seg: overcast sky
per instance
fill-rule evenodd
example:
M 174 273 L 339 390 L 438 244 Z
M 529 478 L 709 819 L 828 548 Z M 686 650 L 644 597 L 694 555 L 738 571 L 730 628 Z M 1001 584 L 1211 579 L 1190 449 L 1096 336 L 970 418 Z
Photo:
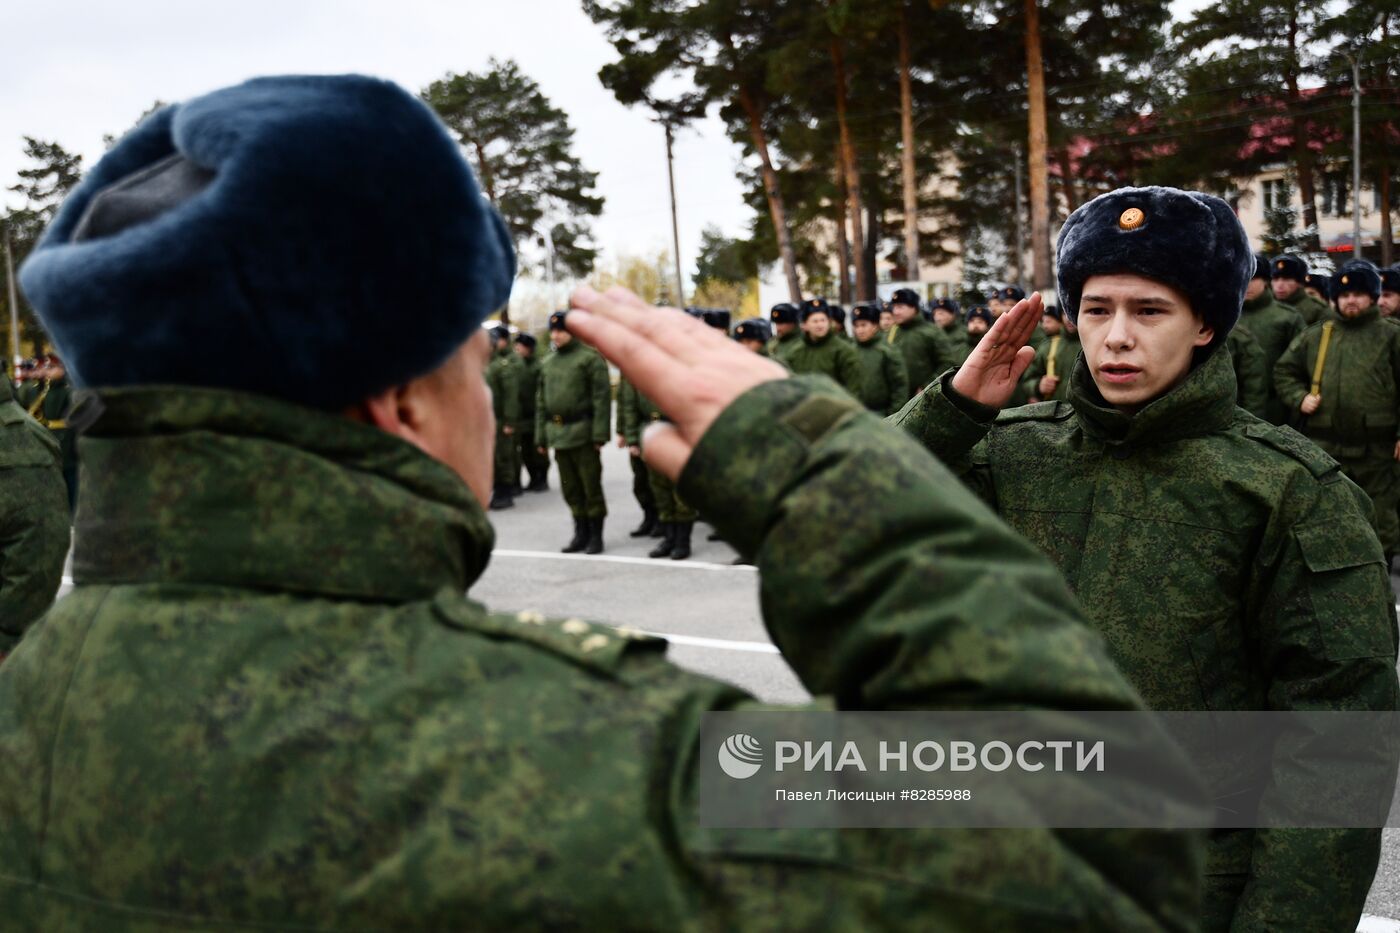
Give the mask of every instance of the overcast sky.
M 21 135 L 53 140 L 82 155 L 87 168 L 103 153 L 103 133 L 122 133 L 154 100 L 177 101 L 260 74 L 362 72 L 391 79 L 416 92 L 445 73 L 484 69 L 489 57 L 514 58 L 576 127 L 576 152 L 588 168 L 599 173 L 599 190 L 606 200 L 605 213 L 594 229 L 608 254 L 650 252 L 671 244 L 663 133 L 641 110 L 623 108 L 597 80 L 598 69 L 616 55 L 576 0 L 241 0 L 236 4 L 211 4 L 177 0 L 71 0 L 61 5 L 0 3 L 0 179 L 7 188 L 23 165 Z M 716 118 L 682 132 L 675 146 L 682 256 L 690 266 L 704 225 L 714 224 L 733 236 L 744 232 L 750 219 L 736 175 L 741 157 Z M 1206 0 L 1178 0 L 1177 6 L 1197 7 Z

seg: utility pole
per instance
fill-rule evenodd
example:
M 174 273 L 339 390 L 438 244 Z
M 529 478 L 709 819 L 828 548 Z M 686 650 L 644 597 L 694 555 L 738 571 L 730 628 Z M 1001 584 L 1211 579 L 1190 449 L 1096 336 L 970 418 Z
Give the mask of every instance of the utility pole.
M 4 231 L 4 241 L 7 279 L 8 285 L 8 298 L 10 325 L 10 341 L 13 366 L 12 374 L 17 373 L 21 358 L 19 342 L 17 293 L 15 283 L 10 240 L 8 226 Z
M 1028 104 L 1028 124 L 1032 273 L 1030 282 L 1021 281 L 1016 284 L 1038 290 L 1047 289 L 1052 283 L 1049 230 L 1049 204 L 1046 101 L 1038 0 L 1025 0 Z
M 1023 177 L 1022 150 L 1018 144 L 1015 149 L 1015 231 L 1016 235 L 1015 254 L 1015 261 L 1016 285 L 1021 285 L 1024 280 L 1024 224 Z
M 682 307 L 685 303 L 678 229 L 678 218 L 673 163 L 673 130 L 670 122 L 666 121 L 662 123 L 665 131 L 666 150 L 673 234 L 673 247 L 676 283 L 676 307 Z

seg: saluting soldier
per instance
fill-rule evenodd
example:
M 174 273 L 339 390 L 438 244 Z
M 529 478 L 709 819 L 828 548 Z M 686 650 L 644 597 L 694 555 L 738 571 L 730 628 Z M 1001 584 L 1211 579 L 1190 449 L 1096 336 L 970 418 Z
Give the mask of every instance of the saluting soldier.
M 1080 351 L 1080 346 L 1077 329 L 1072 321 L 1066 321 L 1060 307 L 1046 306 L 1041 319 L 1041 327 L 1048 339 L 1039 347 L 1022 380 L 1022 391 L 1028 402 L 1061 401 L 1068 399 L 1069 378 Z
M 1376 302 L 1381 286 L 1378 270 L 1365 260 L 1347 262 L 1336 275 L 1333 289 L 1338 313 L 1315 323 L 1292 342 L 1274 369 L 1274 383 L 1284 404 L 1301 416 L 1300 430 L 1340 464 L 1343 472 L 1369 495 L 1374 505 L 1375 529 L 1389 558 L 1400 548 L 1400 524 L 1397 520 L 1400 490 L 1397 486 L 1396 461 L 1400 459 L 1400 329 L 1381 320 Z
M 528 482 L 523 489 L 527 492 L 543 492 L 548 490 L 548 478 L 549 462 L 548 457 L 540 453 L 535 435 L 535 415 L 540 364 L 536 357 L 537 339 L 532 334 L 520 333 L 514 337 L 514 350 L 520 360 L 520 382 L 521 420 L 518 431 L 518 443 L 524 468 L 528 476 Z
M 774 336 L 769 345 L 770 356 L 785 362 L 787 354 L 801 344 L 802 336 L 799 326 L 799 311 L 797 307 L 785 302 L 774 305 L 770 311 L 770 315 Z
M 1314 294 L 1305 287 L 1310 274 L 1305 261 L 1296 255 L 1286 254 L 1277 257 L 1270 263 L 1272 292 L 1279 303 L 1296 311 L 1306 326 L 1316 323 L 1329 314 L 1330 300 L 1324 294 Z
M 492 510 L 513 508 L 514 485 L 518 482 L 521 468 L 516 433 L 523 416 L 521 404 L 521 366 L 518 358 L 512 349 L 511 336 L 505 326 L 497 322 L 487 329 L 491 345 L 491 360 L 487 368 L 485 378 L 492 391 L 493 405 L 496 418 L 497 437 L 494 455 L 494 476 L 492 496 L 488 507 Z
M 1070 378 L 1068 404 L 1028 406 L 999 413 L 1033 354 L 1026 343 L 1038 317 L 1038 295 L 1001 318 L 957 373 L 945 375 L 895 417 L 1012 525 L 1057 562 L 1122 672 L 1158 710 L 1395 710 L 1397 698 L 1394 605 L 1380 546 L 1366 519 L 1369 502 L 1327 456 L 1288 428 L 1277 428 L 1237 408 L 1235 377 L 1222 346 L 1239 313 L 1255 265 L 1246 233 L 1230 205 L 1212 195 L 1153 187 L 1120 189 L 1094 199 L 1073 212 L 1061 230 L 1057 252 L 1058 298 L 1079 329 L 1083 350 Z M 1218 829 L 1210 836 L 1202 930 L 1355 930 L 1380 855 L 1379 829 Z M 1276 791 L 1268 768 L 1255 766 L 1241 750 L 1239 777 L 1263 787 L 1265 805 Z M 1357 763 L 1372 778 L 1393 779 L 1395 760 L 1387 750 Z
M 559 471 L 561 491 L 574 519 L 574 535 L 562 551 L 595 554 L 603 550 L 603 527 L 607 509 L 602 486 L 601 447 L 608 441 L 611 418 L 611 389 L 607 363 L 593 350 L 576 341 L 564 325 L 565 311 L 551 314 L 548 328 L 554 351 L 542 362 L 537 396 L 536 435 L 540 449 L 552 448 Z
M 642 522 L 629 533 L 629 537 L 660 537 L 663 531 L 651 485 L 650 472 L 641 457 L 640 442 L 628 430 L 627 414 L 639 404 L 638 395 L 634 386 L 624 377 L 619 378 L 617 394 L 617 445 L 621 448 L 627 448 L 633 478 L 632 489 L 634 497 L 643 512 Z
M 815 298 L 804 302 L 801 311 L 803 333 L 800 345 L 787 352 L 782 359 L 794 374 L 821 374 L 832 379 L 853 395 L 859 393 L 862 381 L 860 365 L 855 348 L 848 342 L 837 339 L 832 331 L 828 304 L 825 299 Z
M 935 376 L 960 362 L 952 343 L 939 328 L 923 318 L 920 312 L 920 298 L 913 290 L 905 288 L 895 291 L 890 300 L 896 326 L 887 333 L 886 340 L 903 356 L 911 394 L 918 394 Z
M 1293 340 L 1307 327 L 1297 308 L 1277 301 L 1270 285 L 1272 271 L 1281 259 L 1272 264 L 1262 253 L 1255 256 L 1255 267 L 1245 294 L 1241 321 L 1258 343 L 1263 352 L 1266 371 L 1271 375 L 1278 360 Z M 1280 400 L 1276 389 L 1270 380 L 1269 395 L 1265 408 L 1265 419 L 1279 426 L 1286 423 L 1292 418 L 1292 408 Z
M 908 380 L 902 356 L 883 339 L 879 329 L 879 307 L 874 304 L 864 303 L 854 306 L 852 313 L 855 345 L 861 373 L 861 383 L 858 391 L 854 393 L 866 408 L 883 416 L 896 413 L 908 397 Z

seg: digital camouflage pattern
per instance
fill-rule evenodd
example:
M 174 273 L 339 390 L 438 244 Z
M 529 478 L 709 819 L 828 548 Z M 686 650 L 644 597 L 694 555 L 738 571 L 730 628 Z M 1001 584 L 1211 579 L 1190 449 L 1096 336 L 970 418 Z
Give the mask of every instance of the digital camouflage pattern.
M 611 410 L 611 387 L 607 364 L 597 352 L 576 340 L 572 340 L 547 355 L 541 363 L 536 400 L 535 432 L 538 445 L 559 450 L 606 443 L 610 436 Z
M 1307 293 L 1301 286 L 1288 299 L 1276 298 L 1277 303 L 1297 311 L 1307 327 L 1317 323 L 1332 315 L 1332 310 L 1331 306 Z
M 1236 383 L 1227 354 L 1213 353 L 1178 386 L 1130 416 L 1105 405 L 1082 357 L 1073 372 L 1069 399 L 996 412 L 953 393 L 946 376 L 893 419 L 947 463 L 1016 530 L 1051 557 L 1075 592 L 1113 660 L 1154 710 L 1393 710 L 1397 704 L 1395 608 L 1381 549 L 1366 517 L 1370 504 L 1332 459 L 1290 429 L 1275 427 L 1235 406 Z M 1354 931 L 1378 863 L 1380 830 L 1223 830 L 1211 835 L 1203 929 Z
M 1271 377 L 1276 363 L 1290 344 L 1307 326 L 1294 308 L 1276 302 L 1267 286 L 1258 298 L 1244 302 L 1240 322 L 1258 342 L 1263 352 L 1265 370 Z M 1292 413 L 1279 399 L 1270 379 L 1269 394 L 1264 417 L 1273 424 L 1280 425 L 1288 423 Z
M 833 331 L 818 340 L 804 333 L 800 342 L 782 358 L 794 375 L 822 375 L 832 379 L 853 395 L 859 392 L 863 383 L 862 370 L 856 349 L 851 342 L 842 339 Z
M 25 413 L 15 401 L 9 380 L 0 372 L 0 655 L 9 650 L 30 624 L 47 610 L 60 586 L 69 545 L 71 514 L 61 467 L 61 452 L 58 440 Z
M 1400 547 L 1400 525 L 1396 518 L 1400 497 L 1394 453 L 1400 434 L 1400 328 L 1388 325 L 1374 306 L 1353 319 L 1333 316 L 1328 350 L 1321 381 L 1321 404 L 1315 413 L 1300 420 L 1300 430 L 1341 464 L 1342 470 L 1367 493 L 1374 504 L 1374 524 L 1386 552 L 1393 555 Z M 1325 322 L 1311 326 L 1292 342 L 1273 370 L 1277 394 L 1290 412 L 1297 413 L 1304 396 L 1309 393 Z
M 921 391 L 936 376 L 965 359 L 966 353 L 960 359 L 952 341 L 945 336 L 942 330 L 919 315 L 915 315 L 911 320 L 894 326 L 885 335 L 887 342 L 900 352 L 904 359 L 911 396 Z
M 1236 376 L 1236 404 L 1257 417 L 1267 418 L 1269 397 L 1271 390 L 1271 373 L 1267 366 L 1262 348 L 1245 325 L 1236 325 L 1228 334 L 1225 345 Z
M 126 389 L 104 393 L 106 411 L 81 441 L 85 474 L 75 551 L 76 586 L 0 667 L 0 885 L 7 922 L 20 929 L 130 931 L 178 928 L 341 929 L 862 929 L 884 922 L 934 930 L 1190 930 L 1195 919 L 1200 850 L 1196 834 L 1142 831 L 818 830 L 727 833 L 698 827 L 695 796 L 701 713 L 763 708 L 739 689 L 670 666 L 663 642 L 575 619 L 496 613 L 462 595 L 488 563 L 493 531 L 465 485 L 443 465 L 372 427 L 263 398 L 206 390 Z M 758 566 L 764 621 L 820 708 L 1140 708 L 1050 562 L 988 512 L 921 448 L 823 380 L 789 379 L 758 386 L 728 408 L 697 446 L 680 486 Z M 1187 765 L 1174 754 L 1159 762 L 1172 781 L 1187 778 Z
M 1081 344 L 1077 334 L 1063 332 L 1047 339 L 1037 350 L 1021 381 L 1021 391 L 1024 397 L 1032 401 L 1058 401 L 1068 397 L 1070 377 L 1081 349 Z M 1059 380 L 1055 391 L 1049 396 L 1041 398 L 1039 388 L 1040 380 L 1049 373 L 1049 361 L 1053 355 L 1055 361 L 1054 374 Z
M 855 341 L 861 381 L 858 391 L 853 393 L 868 409 L 882 415 L 889 415 L 899 410 L 909 396 L 908 379 L 902 355 L 886 343 L 885 334 L 878 332 L 867 341 Z

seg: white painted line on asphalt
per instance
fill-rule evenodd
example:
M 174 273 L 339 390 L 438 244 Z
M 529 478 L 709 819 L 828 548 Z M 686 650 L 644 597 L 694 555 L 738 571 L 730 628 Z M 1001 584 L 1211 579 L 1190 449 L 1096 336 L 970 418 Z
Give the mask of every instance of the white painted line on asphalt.
M 674 644 L 714 649 L 740 651 L 757 653 L 780 654 L 779 650 L 773 644 L 766 642 L 757 642 L 739 641 L 649 632 L 643 633 L 664 639 Z
M 1400 933 L 1400 921 L 1373 916 L 1363 916 L 1357 929 L 1357 933 Z
M 720 564 L 693 560 L 675 561 L 667 559 L 658 559 L 609 555 L 566 554 L 562 553 L 503 549 L 494 549 L 491 555 L 510 558 L 605 562 L 643 566 L 655 568 L 709 571 L 734 571 L 756 573 L 756 568 L 751 565 Z

